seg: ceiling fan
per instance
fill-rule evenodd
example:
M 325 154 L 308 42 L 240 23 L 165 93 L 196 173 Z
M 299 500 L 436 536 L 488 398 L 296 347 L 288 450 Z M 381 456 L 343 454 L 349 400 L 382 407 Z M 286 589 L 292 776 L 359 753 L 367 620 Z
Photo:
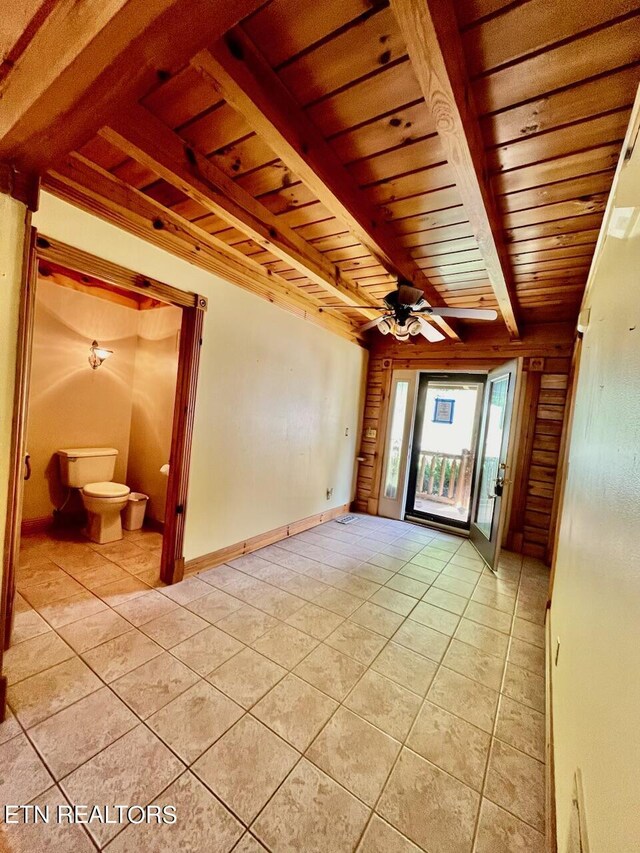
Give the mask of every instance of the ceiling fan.
M 496 320 L 498 312 L 492 309 L 430 307 L 425 299 L 423 291 L 412 286 L 404 280 L 399 280 L 397 289 L 386 295 L 382 301 L 386 304 L 372 310 L 382 310 L 384 314 L 362 326 L 361 332 L 377 326 L 382 334 L 392 334 L 397 340 L 406 341 L 412 336 L 420 334 L 430 342 L 439 342 L 445 337 L 440 331 L 427 321 L 424 317 L 440 317 L 481 320 Z M 348 306 L 340 306 L 343 310 Z

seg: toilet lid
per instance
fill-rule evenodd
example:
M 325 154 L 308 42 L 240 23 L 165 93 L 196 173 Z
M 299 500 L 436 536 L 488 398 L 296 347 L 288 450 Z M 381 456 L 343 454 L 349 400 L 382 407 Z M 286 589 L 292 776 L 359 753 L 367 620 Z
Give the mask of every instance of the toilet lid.
M 130 493 L 130 489 L 126 485 L 112 482 L 98 482 L 86 484 L 82 492 L 88 496 L 96 497 L 111 498 L 124 497 Z

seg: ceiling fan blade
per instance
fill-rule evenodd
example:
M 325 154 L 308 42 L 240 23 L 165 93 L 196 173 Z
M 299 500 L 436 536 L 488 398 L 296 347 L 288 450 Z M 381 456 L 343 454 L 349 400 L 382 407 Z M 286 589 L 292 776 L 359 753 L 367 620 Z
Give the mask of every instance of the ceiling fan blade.
M 418 316 L 418 319 L 421 325 L 420 334 L 426 338 L 430 342 L 434 343 L 443 340 L 446 336 L 429 323 L 422 317 Z
M 493 309 L 457 308 L 429 308 L 425 313 L 435 316 L 456 318 L 465 319 L 488 320 L 493 320 L 497 319 L 498 313 Z
M 378 325 L 385 317 L 380 317 L 372 320 L 360 327 L 358 331 L 366 331 Z

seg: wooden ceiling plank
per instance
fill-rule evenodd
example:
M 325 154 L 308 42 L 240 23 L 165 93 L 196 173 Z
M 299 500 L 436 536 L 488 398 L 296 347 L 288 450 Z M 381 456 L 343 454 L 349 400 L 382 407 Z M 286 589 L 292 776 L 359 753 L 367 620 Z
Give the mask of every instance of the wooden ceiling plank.
M 428 281 L 397 243 L 395 236 L 376 207 L 370 203 L 316 128 L 307 118 L 248 38 L 238 27 L 209 51 L 201 52 L 192 62 L 218 86 L 225 99 L 246 116 L 250 124 L 334 216 L 341 221 L 380 263 L 395 274 L 405 278 L 424 291 L 426 299 L 431 305 L 436 298 Z M 439 325 L 452 339 L 459 339 L 452 325 L 440 320 Z
M 47 173 L 44 183 L 45 189 L 66 200 L 200 267 L 240 286 L 277 305 L 326 327 L 343 336 L 352 339 L 359 334 L 358 329 L 342 317 L 327 312 L 321 301 L 301 293 L 298 287 L 290 285 L 284 278 L 270 272 L 264 267 L 230 248 L 188 221 L 182 219 L 108 173 L 76 155 L 70 155 L 60 167 L 60 171 Z
M 160 175 L 168 182 L 212 212 L 220 216 L 278 257 L 290 261 L 294 267 L 347 304 L 356 305 L 378 305 L 346 278 L 319 252 L 283 223 L 262 204 L 254 199 L 219 169 L 141 106 L 134 106 L 121 113 L 111 127 L 102 128 L 101 134 L 110 142 Z M 369 308 L 361 308 L 361 313 L 369 319 L 378 315 Z
M 489 183 L 482 140 L 475 112 L 469 98 L 470 87 L 466 72 L 453 4 L 448 0 L 425 2 L 421 0 L 390 0 L 408 47 L 408 51 L 426 103 L 431 112 L 448 161 L 456 175 L 456 184 L 486 266 L 503 318 L 511 336 L 517 339 L 519 332 L 514 300 L 511 290 L 509 258 L 504 246 L 501 224 Z
M 7 160 L 28 171 L 42 172 L 63 155 L 87 142 L 99 127 L 124 104 L 145 95 L 158 83 L 159 75 L 176 72 L 196 52 L 221 35 L 261 5 L 262 0 L 238 0 L 232 4 L 216 0 L 113 0 L 60 0 L 21 55 L 2 85 L 2 117 L 0 121 L 0 159 Z

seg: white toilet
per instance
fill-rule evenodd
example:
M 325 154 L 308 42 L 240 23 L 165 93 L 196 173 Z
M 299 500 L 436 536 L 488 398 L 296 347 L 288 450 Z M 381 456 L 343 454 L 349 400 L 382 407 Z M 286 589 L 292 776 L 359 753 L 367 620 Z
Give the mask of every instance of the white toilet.
M 113 448 L 72 448 L 58 450 L 62 484 L 70 488 L 80 489 L 83 503 L 88 515 L 88 522 L 85 533 L 90 540 L 102 544 L 116 541 L 123 538 L 120 513 L 127 504 L 130 490 L 126 485 L 112 482 L 118 450 Z

